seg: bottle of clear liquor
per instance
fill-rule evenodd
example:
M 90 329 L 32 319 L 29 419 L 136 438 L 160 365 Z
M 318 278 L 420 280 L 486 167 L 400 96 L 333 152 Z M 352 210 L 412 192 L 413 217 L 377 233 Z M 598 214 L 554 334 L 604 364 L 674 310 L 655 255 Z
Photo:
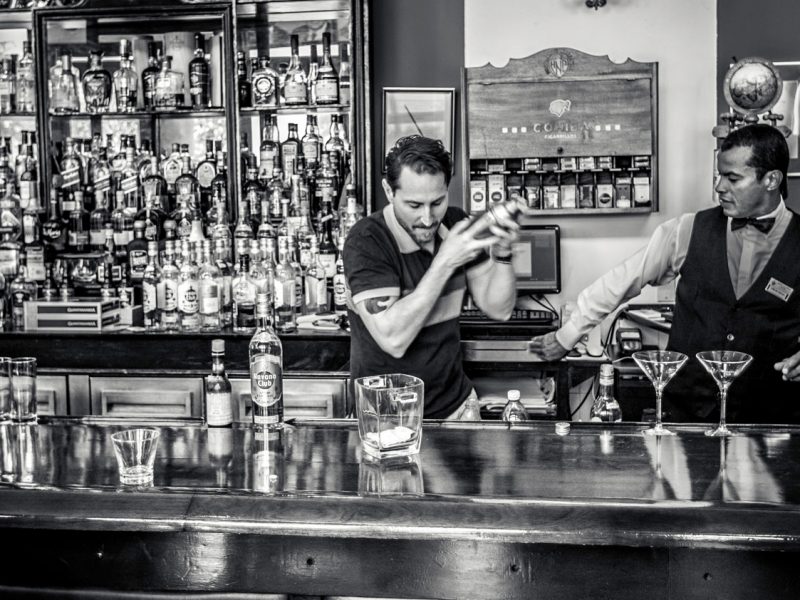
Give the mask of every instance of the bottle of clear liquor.
M 331 56 L 331 35 L 328 31 L 323 34 L 323 57 L 319 69 L 316 86 L 316 103 L 322 105 L 337 104 L 339 101 L 339 77 L 334 67 Z
M 507 422 L 516 422 L 530 420 L 527 411 L 520 401 L 520 394 L 519 390 L 509 390 L 507 393 L 507 403 L 502 412 L 502 419 Z
M 328 311 L 327 285 L 328 280 L 326 276 L 324 267 L 319 260 L 319 252 L 316 237 L 309 238 L 311 242 L 309 264 L 305 272 L 305 305 L 307 314 L 316 314 L 323 313 Z
M 256 288 L 256 293 L 268 293 L 271 308 L 272 304 L 272 282 L 269 276 L 268 270 L 264 263 L 262 254 L 257 240 L 250 240 L 250 253 L 251 261 L 249 273 L 250 278 Z
M 220 295 L 221 301 L 221 322 L 223 326 L 230 326 L 232 322 L 232 271 L 228 251 L 223 240 L 217 240 L 212 242 L 214 245 L 214 262 L 220 272 L 222 279 L 222 286 Z
M 194 56 L 189 65 L 189 89 L 192 107 L 195 109 L 204 109 L 209 107 L 210 103 L 210 94 L 211 86 L 210 67 L 206 55 L 206 44 L 204 35 L 201 33 L 195 33 L 195 47 Z
M 308 104 L 308 78 L 306 73 L 300 60 L 299 51 L 299 39 L 297 35 L 291 35 L 290 39 L 291 51 L 291 55 L 290 62 L 287 68 L 284 86 L 284 102 L 287 106 L 302 105 Z
M 225 371 L 224 363 L 225 343 L 224 339 L 213 339 L 212 344 L 212 373 L 206 378 L 205 391 L 205 414 L 207 427 L 231 427 L 233 418 L 232 409 L 232 388 Z
M 590 421 L 615 422 L 623 421 L 619 404 L 614 395 L 614 366 L 611 364 L 602 364 L 600 368 L 599 389 L 590 411 Z
M 269 56 L 263 55 L 258 60 L 258 67 L 251 73 L 252 81 L 252 105 L 255 107 L 273 107 L 278 105 L 278 73 L 271 67 Z
M 161 42 L 151 41 L 148 44 L 148 65 L 143 71 L 141 76 L 142 80 L 143 98 L 145 109 L 152 109 L 155 105 L 156 83 L 156 79 L 161 69 L 161 64 L 163 52 Z
M 138 75 L 132 62 L 130 41 L 126 39 L 120 39 L 120 68 L 113 73 L 113 85 L 115 106 L 112 108 L 117 112 L 134 112 L 137 108 L 138 86 Z
M 316 89 L 320 66 L 318 57 L 317 44 L 313 42 L 310 45 L 310 53 L 308 74 L 307 78 L 308 94 L 308 101 L 310 105 L 316 105 Z
M 162 271 L 158 259 L 158 242 L 152 241 L 147 244 L 147 263 L 142 272 L 143 307 L 144 323 L 145 329 L 149 331 L 155 331 L 160 329 L 161 323 L 159 307 L 159 298 L 160 292 L 163 288 Z M 129 250 L 129 255 L 133 257 L 137 255 L 133 250 Z M 132 278 L 138 269 L 134 270 L 132 264 L 131 269 Z M 143 230 L 143 226 L 136 229 Z M 144 225 L 141 221 L 136 223 Z
M 18 63 L 17 76 L 17 110 L 24 113 L 30 113 L 35 112 L 36 108 L 35 91 L 35 65 L 31 48 L 31 42 L 27 40 L 23 42 L 23 54 Z
M 259 294 L 257 298 L 257 328 L 249 344 L 249 358 L 253 423 L 256 428 L 279 429 L 283 424 L 283 355 L 281 342 L 271 325 L 268 294 Z
M 17 112 L 17 85 L 12 56 L 4 56 L 0 62 L 0 114 L 11 114 Z
M 349 56 L 349 45 L 345 42 L 339 42 L 339 58 L 340 62 L 339 75 L 339 102 L 343 105 L 349 105 L 351 102 L 351 75 L 352 71 Z
M 198 269 L 194 262 L 194 258 L 188 239 L 181 242 L 182 263 L 179 270 L 178 305 L 180 316 L 180 326 L 183 331 L 198 331 L 200 327 L 199 302 L 199 288 Z
M 249 247 L 250 240 L 254 238 L 254 233 L 249 221 L 249 203 L 246 197 L 239 202 L 237 222 L 234 229 L 234 248 L 237 252 L 234 256 L 234 260 L 238 260 L 238 251 L 242 247 Z
M 202 331 L 219 331 L 221 324 L 221 311 L 223 288 L 223 284 L 221 271 L 212 260 L 211 253 L 211 244 L 207 239 L 201 243 L 202 259 L 198 273 L 200 300 L 200 326 Z
M 102 66 L 102 58 L 103 54 L 101 50 L 92 50 L 89 54 L 89 66 L 82 76 L 82 82 L 86 104 L 86 110 L 90 113 L 103 113 L 108 112 L 111 98 L 112 88 L 112 81 L 111 74 Z
M 174 242 L 168 242 L 165 246 L 165 260 L 162 270 L 162 278 L 161 283 L 158 289 L 158 304 L 161 329 L 168 331 L 175 331 L 179 330 L 180 324 L 178 305 L 180 272 L 174 261 Z
M 232 280 L 233 326 L 233 331 L 247 333 L 252 332 L 256 324 L 255 317 L 256 287 L 249 274 L 250 266 L 249 245 L 238 247 L 239 258 L 237 274 Z
M 296 285 L 296 275 L 289 256 L 288 238 L 279 238 L 278 253 L 279 251 L 278 263 L 275 270 L 274 293 L 274 310 L 277 330 L 281 332 L 291 332 L 297 329 L 295 307 Z
M 259 179 L 263 182 L 268 182 L 272 176 L 275 168 L 281 166 L 280 155 L 280 144 L 276 142 L 277 130 L 277 115 L 272 115 L 269 123 L 266 123 L 262 131 L 262 137 L 260 145 L 258 175 Z
M 60 64 L 55 67 L 51 72 L 50 89 L 50 99 L 51 111 L 56 114 L 65 114 L 80 112 L 80 103 L 78 89 L 78 80 L 72 66 L 72 56 L 70 51 L 64 51 L 60 58 Z

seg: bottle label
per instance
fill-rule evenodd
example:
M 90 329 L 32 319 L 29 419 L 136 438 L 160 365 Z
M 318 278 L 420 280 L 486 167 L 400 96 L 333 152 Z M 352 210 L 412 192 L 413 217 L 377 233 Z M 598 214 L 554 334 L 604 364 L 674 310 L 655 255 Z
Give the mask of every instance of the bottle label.
M 232 277 L 229 275 L 225 275 L 223 278 L 223 285 L 222 292 L 223 306 L 230 306 L 232 299 Z
M 143 250 L 133 250 L 128 254 L 131 274 L 131 279 L 142 279 L 147 263 L 147 253 Z
M 32 187 L 30 183 L 22 181 L 20 184 L 19 192 L 20 196 L 20 208 L 23 210 L 27 209 L 30 205 L 30 201 L 32 196 Z
M 336 273 L 336 255 L 333 253 L 324 253 L 326 254 L 319 253 L 319 259 L 320 263 L 324 266 L 325 270 L 325 275 L 329 278 L 333 278 Z
M 165 280 L 163 283 L 163 302 L 160 301 L 159 304 L 163 310 L 170 311 L 177 309 L 178 289 L 178 285 L 176 281 L 172 280 Z
M 254 102 L 256 106 L 261 106 L 273 104 L 275 103 L 274 93 L 275 91 L 275 83 L 272 77 L 268 75 L 256 76 L 253 85 Z
M 205 315 L 217 314 L 220 310 L 219 286 L 212 281 L 201 283 L 201 299 L 200 304 L 201 308 L 200 312 Z
M 171 161 L 164 164 L 163 175 L 164 178 L 168 184 L 173 185 L 178 177 L 181 175 L 182 165 L 177 161 Z
M 303 104 L 307 103 L 307 88 L 305 82 L 301 81 L 297 81 L 287 80 L 284 89 L 285 102 L 288 104 Z
M 317 163 L 319 158 L 319 145 L 314 141 L 303 143 L 303 153 L 307 164 L 310 162 Z
M 138 177 L 135 173 L 123 179 L 120 183 L 120 188 L 125 194 L 134 192 L 138 190 Z
M 102 246 L 105 242 L 105 230 L 90 230 L 89 236 L 89 240 L 90 244 L 97 246 Z
M 334 302 L 335 306 L 344 308 L 346 305 L 346 291 L 345 276 L 342 274 L 335 274 L 333 281 L 333 286 Z
M 78 232 L 70 231 L 68 236 L 69 244 L 73 246 L 82 246 L 88 243 L 88 236 L 87 232 L 82 231 Z
M 155 311 L 157 306 L 157 293 L 156 286 L 148 282 L 144 282 L 142 286 L 143 292 L 143 310 L 145 314 Z
M 339 88 L 337 80 L 332 79 L 317 80 L 316 93 L 317 102 L 334 103 L 339 102 Z
M 191 280 L 187 280 L 180 283 L 178 287 L 178 306 L 180 311 L 185 314 L 193 314 L 197 313 L 199 308 L 197 283 Z
M 204 162 L 199 165 L 195 175 L 200 186 L 206 188 L 210 187 L 212 181 L 216 176 L 216 170 L 214 166 L 211 162 Z
M 38 281 L 44 281 L 46 278 L 46 273 L 44 255 L 44 248 L 41 246 L 28 246 L 26 250 L 27 252 L 27 261 L 28 275 L 31 280 Z
M 80 187 L 80 169 L 77 165 L 73 167 L 64 169 L 61 174 L 62 178 L 62 189 L 76 189 Z M 65 200 L 64 205 L 68 204 Z
M 145 230 L 145 238 L 149 241 L 157 241 L 157 227 L 155 223 L 148 221 Z
M 282 374 L 281 357 L 267 354 L 261 354 L 253 358 L 250 369 L 251 377 L 251 397 L 254 404 L 263 407 L 268 407 L 276 404 L 282 400 Z
M 232 405 L 230 392 L 206 392 L 206 418 L 208 426 L 226 426 L 232 424 Z

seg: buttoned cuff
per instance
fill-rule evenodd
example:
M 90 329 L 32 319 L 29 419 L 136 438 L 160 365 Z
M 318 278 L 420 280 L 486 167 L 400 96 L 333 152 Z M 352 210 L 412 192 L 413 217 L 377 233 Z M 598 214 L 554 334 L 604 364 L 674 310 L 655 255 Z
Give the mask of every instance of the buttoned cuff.
M 567 350 L 573 349 L 583 336 L 571 320 L 556 331 L 556 339 L 561 346 Z

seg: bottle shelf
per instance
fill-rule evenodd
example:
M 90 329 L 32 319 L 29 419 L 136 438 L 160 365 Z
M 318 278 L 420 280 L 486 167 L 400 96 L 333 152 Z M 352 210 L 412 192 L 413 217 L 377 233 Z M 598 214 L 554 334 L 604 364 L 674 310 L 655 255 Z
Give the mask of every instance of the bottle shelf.
M 150 118 L 169 119 L 192 118 L 224 117 L 226 113 L 224 108 L 212 108 L 200 110 L 191 109 L 163 110 L 159 111 L 155 110 L 140 110 L 129 112 L 116 112 L 94 113 L 85 112 L 73 113 L 50 113 L 50 118 L 61 119 L 76 119 L 97 118 L 120 119 L 137 119 Z
M 344 104 L 334 104 L 330 105 L 306 105 L 287 107 L 288 106 L 266 107 L 255 107 L 241 108 L 239 112 L 241 116 L 254 116 L 263 113 L 282 115 L 292 115 L 313 113 L 322 114 L 331 114 L 344 113 L 350 110 L 350 105 Z
M 0 118 L 32 118 L 36 117 L 36 112 L 20 112 L 18 111 L 13 113 L 6 113 L 0 114 Z
M 626 208 L 611 207 L 609 208 L 569 208 L 547 209 L 531 209 L 523 216 L 523 223 L 534 223 L 537 218 L 541 216 L 585 216 L 608 215 L 635 214 L 648 214 L 654 211 L 651 205 Z

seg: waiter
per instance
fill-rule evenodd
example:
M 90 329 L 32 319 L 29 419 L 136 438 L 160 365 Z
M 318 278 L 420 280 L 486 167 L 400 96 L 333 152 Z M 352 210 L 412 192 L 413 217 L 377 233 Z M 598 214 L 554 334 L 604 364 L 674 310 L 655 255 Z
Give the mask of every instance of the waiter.
M 716 385 L 694 356 L 698 351 L 724 349 L 742 351 L 755 357 L 750 366 L 730 387 L 727 412 L 728 421 L 754 423 L 800 423 L 800 285 L 800 219 L 783 204 L 788 194 L 786 179 L 790 155 L 784 136 L 772 126 L 758 123 L 735 130 L 722 142 L 717 161 L 719 175 L 715 186 L 720 206 L 666 221 L 655 230 L 647 246 L 586 288 L 578 297 L 577 309 L 559 331 L 532 339 L 528 348 L 550 361 L 562 357 L 588 331 L 627 300 L 639 294 L 644 285 L 661 285 L 678 278 L 675 313 L 667 348 L 687 354 L 691 358 L 666 388 L 664 399 L 665 421 L 716 421 L 720 412 Z
M 511 244 L 518 238 L 518 225 L 512 221 L 504 221 L 483 233 L 472 228 L 463 209 L 448 206 L 448 188 L 452 168 L 451 157 L 440 141 L 418 136 L 400 138 L 386 157 L 382 186 L 390 204 L 354 225 L 345 242 L 343 257 L 348 293 L 348 309 L 351 327 L 351 348 L 350 365 L 352 378 L 400 372 L 420 377 L 425 383 L 425 418 L 459 419 L 470 396 L 476 397 L 473 387 L 463 370 L 460 346 L 459 317 L 467 288 L 477 305 L 491 318 L 505 320 L 511 315 L 516 299 L 515 277 L 511 264 Z

